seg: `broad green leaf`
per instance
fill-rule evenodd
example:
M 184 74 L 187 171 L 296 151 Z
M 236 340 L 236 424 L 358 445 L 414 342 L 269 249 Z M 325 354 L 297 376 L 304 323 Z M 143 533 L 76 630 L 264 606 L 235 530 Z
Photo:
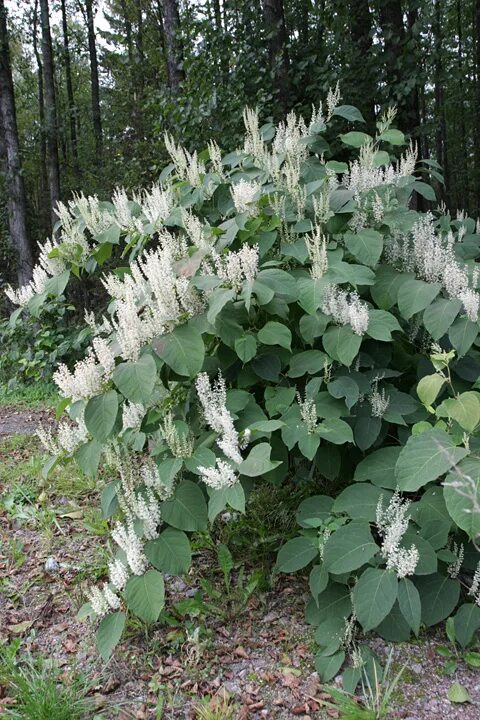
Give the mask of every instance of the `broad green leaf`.
M 361 263 L 371 267 L 375 267 L 381 256 L 383 249 L 383 236 L 377 231 L 370 229 L 363 229 L 356 233 L 347 232 L 344 236 L 344 241 L 345 245 L 351 254 Z
M 455 639 L 464 649 L 469 644 L 475 635 L 475 634 L 480 628 L 480 607 L 474 603 L 466 603 L 461 605 L 454 617 L 454 623 Z
M 328 572 L 338 574 L 352 571 L 359 568 L 375 555 L 379 548 L 373 540 L 368 523 L 360 521 L 355 521 L 339 528 L 327 540 L 324 547 L 324 562 Z
M 464 686 L 457 682 L 455 682 L 449 689 L 447 695 L 448 700 L 453 703 L 459 703 L 459 704 L 467 702 L 471 703 L 472 699 L 468 691 Z
M 313 345 L 315 339 L 323 335 L 328 323 L 329 318 L 318 310 L 315 314 L 302 316 L 299 323 L 299 332 L 303 339 L 309 344 Z
M 235 297 L 235 291 L 231 289 L 221 288 L 217 288 L 212 294 L 209 299 L 209 308 L 207 314 L 207 318 L 210 323 L 214 324 L 217 316 L 221 311 L 223 307 Z
M 445 378 L 436 372 L 435 374 L 424 376 L 419 382 L 416 389 L 418 396 L 422 403 L 428 407 L 431 406 L 436 399 L 442 388 L 445 382 Z
M 425 328 L 436 342 L 449 330 L 462 307 L 461 301 L 453 299 L 448 299 L 438 298 L 424 311 L 423 320 Z
M 403 282 L 400 287 L 398 293 L 398 305 L 401 315 L 406 319 L 412 318 L 412 316 L 428 307 L 437 296 L 441 289 L 441 285 L 437 283 L 428 283 L 420 280 L 410 279 Z
M 325 350 L 332 360 L 336 360 L 349 368 L 358 353 L 362 342 L 362 337 L 354 333 L 350 326 L 346 325 L 340 327 L 330 326 L 323 336 L 323 345 Z
M 263 475 L 272 470 L 282 463 L 279 461 L 270 461 L 271 447 L 268 443 L 261 443 L 254 446 L 245 460 L 240 464 L 239 469 L 240 474 L 249 477 L 256 477 Z
M 354 610 L 358 620 L 366 632 L 378 626 L 390 612 L 397 598 L 398 582 L 396 575 L 393 571 L 373 568 L 367 568 L 362 574 L 355 585 L 352 594 Z
M 397 129 L 390 128 L 380 135 L 380 140 L 387 142 L 393 145 L 401 145 L 405 144 L 405 138 L 404 133 Z
M 441 574 L 436 573 L 432 575 L 428 575 L 415 579 L 415 584 L 419 592 L 422 603 L 422 621 L 429 627 L 439 623 L 450 615 L 456 606 L 460 595 L 460 586 L 459 582 Z
M 124 612 L 116 612 L 107 615 L 102 619 L 96 633 L 96 642 L 97 648 L 104 662 L 108 661 L 114 649 L 118 643 L 122 635 L 125 626 L 126 616 Z
M 413 492 L 441 476 L 469 453 L 465 448 L 456 447 L 450 437 L 445 431 L 438 429 L 433 429 L 418 435 L 412 435 L 408 440 L 405 446 L 401 451 L 395 467 L 395 476 L 399 489 L 405 492 Z
M 413 184 L 413 189 L 423 197 L 428 200 L 432 202 L 436 202 L 436 194 L 434 188 L 430 185 L 424 182 L 416 180 Z
M 337 583 L 329 583 L 326 589 L 318 596 L 317 601 L 313 600 L 315 611 L 314 615 L 310 618 L 306 617 L 307 622 L 318 625 L 327 619 L 331 621 L 338 619 L 344 624 L 345 618 L 349 617 L 352 611 L 352 606 L 350 592 L 348 586 Z M 311 622 L 311 620 L 317 620 L 317 622 Z
M 199 486 L 190 480 L 183 479 L 177 487 L 173 499 L 163 502 L 161 511 L 162 519 L 169 524 L 178 529 L 186 531 L 196 531 L 206 529 L 208 518 L 207 507 L 203 493 Z
M 330 497 L 325 495 L 314 495 L 303 500 L 297 510 L 296 516 L 296 520 L 299 525 L 304 528 L 320 527 L 331 514 L 334 500 Z
M 150 402 L 156 379 L 156 366 L 155 361 L 151 355 L 146 354 L 142 356 L 136 361 L 130 361 L 122 363 L 116 367 L 113 373 L 113 381 L 122 394 L 131 402 L 145 405 Z
M 254 336 L 249 334 L 243 336 L 239 338 L 235 341 L 235 351 L 240 359 L 245 363 L 249 362 L 251 360 L 255 357 L 257 349 L 257 344 Z
M 309 580 L 309 586 L 312 596 L 315 598 L 326 589 L 329 581 L 329 575 L 326 569 L 323 564 L 319 565 L 315 565 L 312 569 L 310 573 Z
M 377 340 L 385 342 L 390 342 L 392 339 L 391 333 L 395 331 L 402 332 L 402 329 L 396 318 L 390 313 L 384 310 L 374 310 L 369 310 L 369 319 L 367 331 L 367 335 Z
M 264 344 L 269 345 L 278 345 L 287 349 L 290 350 L 291 346 L 292 336 L 291 332 L 286 326 L 281 323 L 273 321 L 269 321 L 261 328 L 257 334 L 258 340 Z
M 387 505 L 392 493 L 384 490 L 368 483 L 350 485 L 339 494 L 334 503 L 333 507 L 334 513 L 346 513 L 351 519 L 365 519 L 370 522 L 374 522 L 376 518 L 376 510 L 381 496 Z
M 138 617 L 146 623 L 151 623 L 156 622 L 164 605 L 165 597 L 164 581 L 161 573 L 156 570 L 150 569 L 141 576 L 132 576 L 128 581 L 125 587 L 124 593 L 125 601 L 129 609 Z
M 355 469 L 354 480 L 358 482 L 369 480 L 374 484 L 380 487 L 395 489 L 396 485 L 395 474 L 395 468 L 400 452 L 402 448 L 397 446 L 393 447 L 385 447 L 375 451 L 362 460 Z
M 447 477 L 444 484 L 443 494 L 448 512 L 458 527 L 465 531 L 473 541 L 480 536 L 480 514 L 477 509 L 480 502 L 480 460 L 475 457 L 467 457 L 459 463 L 457 469 L 452 471 Z M 459 482 L 461 487 L 456 486 Z
M 398 603 L 401 611 L 406 621 L 417 637 L 418 636 L 420 627 L 421 615 L 421 602 L 419 593 L 412 581 L 407 578 L 403 578 L 399 580 L 398 591 Z
M 411 630 L 400 609 L 397 601 L 388 615 L 376 628 L 375 632 L 388 642 L 403 642 L 409 640 L 411 634 Z
M 380 265 L 376 270 L 375 283 L 371 289 L 371 295 L 378 307 L 385 310 L 389 310 L 397 302 L 398 292 L 400 287 L 405 281 L 405 275 L 400 273 L 389 265 Z
M 453 346 L 457 352 L 458 357 L 464 357 L 478 336 L 478 325 L 465 317 L 460 317 L 452 324 L 448 332 L 448 336 Z
M 352 122 L 365 122 L 362 114 L 359 109 L 354 106 L 350 105 L 339 105 L 334 109 L 333 114 L 334 116 L 338 116 Z M 340 171 L 343 172 L 343 170 Z
M 86 405 L 84 418 L 86 427 L 95 440 L 99 442 L 104 442 L 110 434 L 114 426 L 118 411 L 118 396 L 114 389 L 104 394 L 91 398 Z
M 90 477 L 95 477 L 97 473 L 100 461 L 102 450 L 103 449 L 102 444 L 95 440 L 92 440 L 80 446 L 74 454 L 74 458 L 83 472 Z
M 119 486 L 119 481 L 113 481 L 106 484 L 102 490 L 101 495 L 101 506 L 103 518 L 108 519 L 114 514 L 118 507 L 118 499 L 117 495 Z
M 152 343 L 154 348 L 157 353 L 173 371 L 180 375 L 190 377 L 195 377 L 202 369 L 205 353 L 205 349 L 202 337 L 199 331 L 191 325 L 187 324 L 176 328 L 170 333 L 156 338 Z
M 288 541 L 282 546 L 277 556 L 276 567 L 279 572 L 287 573 L 294 572 L 303 568 L 309 564 L 314 559 L 318 557 L 318 547 L 315 546 L 310 538 L 304 537 L 298 537 Z
M 146 543 L 145 548 L 145 554 L 154 567 L 166 573 L 177 575 L 182 574 L 187 572 L 191 564 L 192 557 L 190 543 L 186 534 L 182 531 L 168 526 L 157 538 Z
M 330 656 L 322 656 L 321 653 L 317 653 L 315 660 L 315 668 L 323 682 L 327 682 L 337 675 L 343 664 L 345 659 L 345 651 L 342 650 Z
M 356 131 L 352 131 L 345 134 L 341 134 L 340 138 L 343 143 L 352 147 L 358 148 L 371 140 L 371 136 L 363 132 Z
M 353 443 L 353 433 L 350 425 L 343 420 L 336 418 L 328 418 L 318 425 L 316 430 L 320 437 L 334 444 L 338 444 Z
M 480 394 L 473 391 L 468 391 L 443 401 L 436 411 L 437 417 L 447 417 L 452 418 L 457 421 L 462 428 L 470 433 L 472 433 L 480 422 Z
M 323 371 L 325 362 L 327 357 L 324 353 L 318 350 L 308 350 L 296 354 L 291 358 L 289 367 L 288 376 L 294 378 L 303 376 L 305 374 L 313 375 Z
M 359 398 L 360 392 L 358 385 L 353 379 L 346 375 L 334 380 L 328 384 L 328 391 L 335 399 L 345 398 L 346 405 L 349 409 L 355 405 Z

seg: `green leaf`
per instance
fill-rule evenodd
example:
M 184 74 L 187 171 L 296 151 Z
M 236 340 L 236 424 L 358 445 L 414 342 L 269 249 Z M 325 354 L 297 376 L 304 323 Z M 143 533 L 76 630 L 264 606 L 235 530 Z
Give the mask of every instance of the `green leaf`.
M 460 317 L 451 326 L 448 333 L 448 336 L 459 357 L 463 357 L 471 347 L 478 335 L 478 325 L 465 317 Z
M 362 113 L 355 106 L 349 105 L 340 105 L 335 108 L 333 112 L 333 116 L 338 116 L 352 122 L 365 122 Z
M 391 333 L 395 331 L 403 332 L 401 327 L 396 318 L 390 313 L 384 310 L 374 310 L 369 310 L 369 320 L 368 324 L 367 335 L 377 340 L 385 342 L 389 342 L 393 339 Z
M 454 617 L 454 624 L 455 638 L 464 649 L 469 643 L 470 643 L 478 629 L 480 628 L 480 607 L 473 603 L 466 603 L 461 605 Z
M 345 134 L 340 134 L 340 139 L 343 143 L 352 147 L 358 148 L 365 144 L 371 140 L 371 136 L 365 133 L 357 131 L 352 131 Z
M 372 298 L 380 309 L 388 310 L 397 303 L 398 292 L 400 287 L 405 281 L 405 275 L 400 273 L 389 265 L 380 265 L 376 270 L 375 282 L 371 290 Z
M 472 433 L 480 422 L 480 394 L 473 391 L 468 391 L 443 401 L 436 411 L 437 417 L 447 417 L 452 418 L 457 421 L 462 428 L 470 433 Z
M 323 345 L 325 350 L 332 359 L 340 362 L 349 368 L 358 353 L 362 342 L 362 337 L 354 333 L 350 326 L 346 325 L 340 327 L 332 326 L 328 328 L 323 337 Z
M 344 236 L 344 241 L 345 245 L 349 251 L 360 263 L 371 267 L 375 267 L 381 256 L 383 249 L 383 236 L 377 231 L 370 229 L 363 229 L 355 233 L 347 232 Z
M 417 637 L 418 636 L 420 627 L 421 615 L 421 602 L 419 593 L 412 581 L 407 578 L 403 578 L 399 580 L 398 591 L 398 603 L 403 616 Z
M 147 354 L 142 356 L 136 361 L 129 361 L 118 365 L 113 372 L 113 381 L 122 394 L 131 402 L 146 405 L 151 400 L 152 394 L 156 379 L 156 366 L 154 358 Z
M 330 656 L 323 656 L 319 652 L 315 658 L 315 668 L 323 682 L 327 682 L 337 675 L 343 664 L 345 659 L 345 652 L 342 650 Z
M 126 616 L 124 612 L 116 612 L 108 615 L 103 618 L 100 623 L 96 633 L 96 642 L 97 648 L 104 662 L 107 662 L 121 637 L 125 626 Z
M 447 477 L 444 484 L 443 495 L 449 515 L 453 519 L 457 526 L 466 532 L 473 541 L 480 536 L 480 514 L 477 509 L 480 502 L 480 460 L 475 457 L 468 457 L 460 462 L 457 469 L 451 472 Z M 465 489 L 455 487 L 458 482 L 465 484 Z
M 260 330 L 257 335 L 258 340 L 264 344 L 269 345 L 278 345 L 287 349 L 290 350 L 291 346 L 292 336 L 291 331 L 284 325 L 278 322 L 270 321 L 262 328 Z
M 378 626 L 391 610 L 397 598 L 398 581 L 394 572 L 390 570 L 382 570 L 374 568 L 367 568 L 362 574 L 355 585 L 352 593 L 354 609 L 358 620 L 366 632 Z
M 125 601 L 129 609 L 138 617 L 146 623 L 152 623 L 157 621 L 161 611 L 164 607 L 165 595 L 164 582 L 162 574 L 156 570 L 151 569 L 141 576 L 132 576 L 127 583 L 124 592 Z
M 327 356 L 322 352 L 318 350 L 308 350 L 294 355 L 293 356 L 290 361 L 290 368 L 287 374 L 290 377 L 294 378 L 303 376 L 305 374 L 314 375 L 323 371 L 325 362 Z
M 318 547 L 315 546 L 310 538 L 304 537 L 298 537 L 288 541 L 282 546 L 277 556 L 276 567 L 278 572 L 288 573 L 297 571 L 305 567 L 314 559 L 318 557 Z
M 450 615 L 457 604 L 460 593 L 460 587 L 459 582 L 441 574 L 437 573 L 420 577 L 415 579 L 415 584 L 420 594 L 422 602 L 422 621 L 429 627 L 439 623 Z
M 472 702 L 471 696 L 468 691 L 464 686 L 457 682 L 456 682 L 448 689 L 447 697 L 449 701 L 455 703 L 459 703 Z
M 358 482 L 369 480 L 374 484 L 386 488 L 395 489 L 396 485 L 396 481 L 394 476 L 395 468 L 402 447 L 385 447 L 375 451 L 369 455 L 357 465 L 354 475 L 354 480 Z
M 320 527 L 331 514 L 334 500 L 326 495 L 315 495 L 305 499 L 300 505 L 297 510 L 296 516 L 296 520 L 299 525 L 304 528 Z
M 461 301 L 453 299 L 447 299 L 439 298 L 424 310 L 423 321 L 425 328 L 436 342 L 449 330 L 449 329 L 460 311 L 462 307 Z
M 423 197 L 428 200 L 434 202 L 436 201 L 436 194 L 432 186 L 424 182 L 416 180 L 413 184 L 413 189 Z
M 402 283 L 398 292 L 398 305 L 401 315 L 406 319 L 412 318 L 412 316 L 428 307 L 436 297 L 441 289 L 441 285 L 437 283 L 428 283 L 420 280 L 412 279 L 408 279 Z
M 163 520 L 174 527 L 181 530 L 188 531 L 196 531 L 206 529 L 208 521 L 207 507 L 203 493 L 199 486 L 192 481 L 183 479 L 177 487 L 173 499 L 163 502 L 161 512 Z
M 310 619 L 306 617 L 307 621 L 314 620 L 318 621 L 310 623 L 319 625 L 325 618 L 333 622 L 336 618 L 341 621 L 344 626 L 344 619 L 349 617 L 352 611 L 351 597 L 348 586 L 337 583 L 329 583 L 326 589 L 313 602 L 315 606 L 315 616 Z
M 445 431 L 438 429 L 433 429 L 418 435 L 412 435 L 400 453 L 395 469 L 395 477 L 400 490 L 407 492 L 413 492 L 447 472 L 450 468 L 461 460 L 469 452 L 464 448 L 456 447 L 450 437 Z
M 445 378 L 436 372 L 435 374 L 424 376 L 419 382 L 416 389 L 418 396 L 422 403 L 428 407 L 431 406 L 436 399 L 445 382 Z
M 106 484 L 101 493 L 101 506 L 103 518 L 108 519 L 114 514 L 118 507 L 118 499 L 117 494 L 119 485 L 119 481 L 113 481 Z
M 374 522 L 376 518 L 376 513 L 378 502 L 382 496 L 387 504 L 392 494 L 368 483 L 350 485 L 339 494 L 334 503 L 333 510 L 336 513 L 345 513 L 353 519 L 365 519 L 370 522 Z
M 146 543 L 145 548 L 145 554 L 154 567 L 166 573 L 175 575 L 179 575 L 187 572 L 191 564 L 192 557 L 190 543 L 186 534 L 182 531 L 168 526 L 157 538 Z
M 301 277 L 297 282 L 298 301 L 300 306 L 313 317 L 321 306 L 323 302 L 325 288 L 328 286 L 328 282 L 326 278 Z
M 387 142 L 393 145 L 405 145 L 405 136 L 400 130 L 396 129 L 390 128 L 380 135 L 379 139 L 385 142 Z
M 214 324 L 217 316 L 221 311 L 223 307 L 235 297 L 235 291 L 231 289 L 218 288 L 211 294 L 209 301 L 209 308 L 207 314 L 208 323 Z
M 257 344 L 254 336 L 249 334 L 243 336 L 239 338 L 235 341 L 235 351 L 240 359 L 245 363 L 249 362 L 251 360 L 255 357 L 257 349 Z
M 349 424 L 342 420 L 337 418 L 327 418 L 322 423 L 317 426 L 316 431 L 320 437 L 334 444 L 338 444 L 353 443 L 353 433 Z
M 174 329 L 173 332 L 155 339 L 152 343 L 154 348 L 157 353 L 173 371 L 180 375 L 194 378 L 201 370 L 203 365 L 205 353 L 205 349 L 202 337 L 199 331 L 191 325 L 185 324 Z
M 95 440 L 100 442 L 104 442 L 110 434 L 114 426 L 118 411 L 118 396 L 114 389 L 104 394 L 91 398 L 86 405 L 84 418 L 86 427 Z
M 102 444 L 95 440 L 92 440 L 80 446 L 74 454 L 74 458 L 83 472 L 90 477 L 95 477 L 97 473 L 102 451 Z
M 350 409 L 355 405 L 359 398 L 360 392 L 358 385 L 353 379 L 346 375 L 334 380 L 328 384 L 328 391 L 335 399 L 345 398 L 346 405 Z
M 310 573 L 309 580 L 309 588 L 313 597 L 315 598 L 323 592 L 326 588 L 328 584 L 329 580 L 329 575 L 326 569 L 323 564 L 319 565 L 315 565 L 312 569 Z
M 378 547 L 372 537 L 368 523 L 359 521 L 355 521 L 341 527 L 330 536 L 324 546 L 324 561 L 327 571 L 337 574 L 354 571 L 370 560 L 378 552 Z
M 271 447 L 268 443 L 261 443 L 254 446 L 245 460 L 240 464 L 239 469 L 240 474 L 250 477 L 257 477 L 265 474 L 281 464 L 281 461 L 270 461 Z

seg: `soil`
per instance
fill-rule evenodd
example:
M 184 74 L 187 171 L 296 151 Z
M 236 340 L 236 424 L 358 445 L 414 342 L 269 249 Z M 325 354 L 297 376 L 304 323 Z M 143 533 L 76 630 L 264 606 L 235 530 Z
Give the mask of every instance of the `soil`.
M 53 423 L 53 415 L 52 411 L 39 408 L 31 409 L 20 408 L 13 406 L 0 406 L 0 437 L 16 434 L 29 434 L 34 435 L 39 424 L 50 425 Z

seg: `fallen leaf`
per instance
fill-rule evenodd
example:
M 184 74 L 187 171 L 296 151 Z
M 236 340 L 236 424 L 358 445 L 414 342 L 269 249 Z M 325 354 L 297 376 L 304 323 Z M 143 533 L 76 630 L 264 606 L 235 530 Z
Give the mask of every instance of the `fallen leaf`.
M 32 626 L 34 621 L 33 620 L 25 621 L 7 626 L 9 631 L 14 634 L 22 634 Z
M 450 701 L 454 703 L 460 703 L 471 702 L 471 697 L 468 691 L 464 686 L 457 682 L 450 687 L 448 691 L 447 696 Z
M 249 655 L 247 654 L 245 650 L 242 646 L 239 646 L 234 650 L 234 654 L 238 656 L 248 660 L 249 659 Z

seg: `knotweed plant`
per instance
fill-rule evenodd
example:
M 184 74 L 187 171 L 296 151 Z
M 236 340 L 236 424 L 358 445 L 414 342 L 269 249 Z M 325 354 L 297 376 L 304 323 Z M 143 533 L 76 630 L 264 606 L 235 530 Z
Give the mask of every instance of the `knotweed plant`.
M 373 630 L 388 640 L 402 640 L 458 611 L 461 618 L 479 598 L 475 540 L 480 534 L 478 506 L 480 396 L 475 385 L 480 372 L 478 329 L 478 273 L 474 259 L 480 255 L 480 235 L 475 221 L 462 215 L 452 219 L 445 208 L 421 214 L 412 199 L 416 193 L 432 203 L 436 195 L 426 180 L 433 161 L 423 163 L 400 130 L 393 128 L 394 111 L 381 117 L 374 137 L 363 132 L 361 112 L 341 103 L 337 87 L 307 120 L 292 113 L 277 126 L 262 124 L 255 109 L 244 110 L 246 135 L 241 149 L 228 153 L 212 140 L 207 151 L 183 147 L 171 136 L 165 139 L 172 161 L 154 185 L 132 196 L 119 187 L 109 203 L 80 195 L 58 208 L 59 226 L 43 248 L 30 285 L 7 293 L 21 312 L 41 312 L 42 304 L 68 292 L 69 276 L 98 275 L 110 301 L 87 319 L 93 338 L 85 357 L 72 367 L 61 365 L 54 374 L 64 414 L 57 436 L 38 431 L 54 463 L 73 460 L 87 473 L 109 479 L 101 487 L 102 510 L 112 527 L 112 553 L 108 576 L 89 590 L 84 612 L 99 622 L 98 645 L 107 658 L 120 638 L 129 612 L 146 622 L 158 622 L 164 603 L 164 575 L 185 573 L 191 562 L 190 532 L 203 531 L 224 511 L 242 513 L 253 483 L 310 483 L 311 495 L 298 509 L 299 535 L 279 548 L 277 572 L 293 572 L 309 566 L 312 597 L 306 612 L 320 647 L 316 667 L 326 681 L 341 668 L 347 653 L 346 639 Z M 332 154 L 339 142 L 349 162 L 338 162 Z

